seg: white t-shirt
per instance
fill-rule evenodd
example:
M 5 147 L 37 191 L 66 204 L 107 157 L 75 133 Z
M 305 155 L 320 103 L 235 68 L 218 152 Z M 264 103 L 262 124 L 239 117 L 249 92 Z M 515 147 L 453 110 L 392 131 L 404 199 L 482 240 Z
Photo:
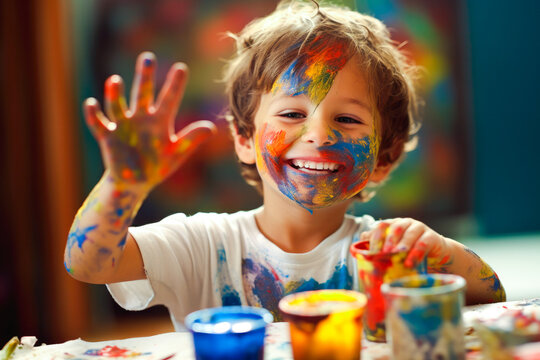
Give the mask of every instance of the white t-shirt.
M 376 221 L 370 216 L 356 217 L 347 214 L 340 228 L 307 253 L 288 253 L 282 250 L 264 236 L 259 230 L 254 217 L 260 209 L 231 214 L 201 213 L 188 217 L 184 214 L 172 215 L 157 223 L 128 229 L 141 250 L 147 279 L 106 285 L 117 303 L 127 310 L 141 310 L 151 306 L 161 304 L 167 307 L 176 330 L 184 330 L 183 318 L 191 312 L 199 309 L 227 305 L 247 305 L 267 308 L 279 321 L 278 301 L 285 295 L 299 291 L 319 289 L 357 289 L 356 261 L 349 253 L 350 244 L 358 240 L 360 233 L 371 228 Z

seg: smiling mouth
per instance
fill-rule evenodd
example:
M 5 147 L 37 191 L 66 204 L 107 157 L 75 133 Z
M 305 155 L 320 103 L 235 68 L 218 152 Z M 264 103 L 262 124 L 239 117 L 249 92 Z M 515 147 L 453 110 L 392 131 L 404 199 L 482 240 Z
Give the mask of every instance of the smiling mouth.
M 289 165 L 294 168 L 298 170 L 304 170 L 323 173 L 334 173 L 339 171 L 344 166 L 334 162 L 324 162 L 301 160 L 297 159 L 293 159 L 288 161 Z

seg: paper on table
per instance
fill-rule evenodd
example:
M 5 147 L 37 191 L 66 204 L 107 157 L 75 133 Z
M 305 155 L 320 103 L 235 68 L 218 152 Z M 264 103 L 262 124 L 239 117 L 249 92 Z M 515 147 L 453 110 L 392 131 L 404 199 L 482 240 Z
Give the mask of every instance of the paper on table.
M 91 360 L 110 359 L 115 356 L 118 358 L 128 358 L 141 360 L 189 359 L 194 357 L 192 339 L 190 333 L 167 333 L 149 337 L 97 342 L 89 342 L 79 339 L 68 341 L 62 344 L 48 345 L 43 345 L 35 347 L 25 346 L 18 348 L 14 353 L 12 359 L 70 359 Z

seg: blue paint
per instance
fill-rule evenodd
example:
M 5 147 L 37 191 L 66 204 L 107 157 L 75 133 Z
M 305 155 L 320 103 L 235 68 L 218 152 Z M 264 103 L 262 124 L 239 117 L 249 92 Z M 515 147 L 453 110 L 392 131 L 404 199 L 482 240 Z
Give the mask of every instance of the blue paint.
M 237 306 L 241 305 L 241 301 L 238 292 L 232 287 L 228 285 L 225 285 L 220 289 L 221 293 L 222 305 L 225 306 Z
M 103 257 L 109 256 L 113 253 L 112 252 L 110 249 L 104 247 L 100 247 L 98 250 L 98 254 L 101 256 L 105 256 Z
M 427 303 L 425 307 L 413 307 L 407 312 L 399 312 L 399 314 L 406 322 L 410 331 L 414 334 L 415 338 L 421 338 L 425 341 L 429 341 L 433 345 L 437 340 L 439 335 L 440 327 L 443 321 L 440 315 L 442 310 L 441 303 Z
M 280 164 L 280 160 L 272 157 L 269 152 L 264 152 L 263 157 L 271 177 L 276 180 L 279 191 L 306 209 L 325 206 L 351 198 L 363 189 L 376 164 L 376 157 L 378 150 L 378 145 L 373 141 L 373 137 L 369 136 L 359 139 L 345 138 L 338 130 L 332 130 L 336 142 L 328 146 L 322 146 L 318 148 L 322 159 L 328 159 L 337 160 L 345 165 L 345 168 L 334 174 L 324 176 L 302 173 L 290 167 L 287 162 L 281 161 L 280 167 L 272 164 Z M 315 196 L 322 193 L 329 194 L 325 199 L 319 199 L 320 203 L 314 203 Z
M 222 305 L 224 306 L 241 305 L 241 300 L 239 294 L 233 286 L 228 269 L 227 259 L 225 250 L 222 248 L 218 248 L 217 253 L 218 260 L 217 263 L 217 281 L 219 285 L 218 287 L 221 295 Z
M 277 321 L 281 320 L 281 317 L 278 306 L 279 300 L 286 295 L 302 291 L 325 289 L 352 289 L 353 283 L 353 278 L 344 262 L 336 265 L 330 278 L 321 283 L 313 278 L 307 279 L 289 280 L 284 277 L 280 277 L 276 278 L 276 272 L 260 263 L 249 258 L 243 259 L 242 270 L 244 281 L 244 286 L 248 294 L 247 299 L 256 302 L 249 305 L 262 307 L 270 311 Z
M 265 326 L 273 320 L 272 315 L 265 309 L 250 307 L 231 306 L 200 310 L 189 314 L 185 320 L 186 327 L 192 332 L 196 359 L 201 360 L 214 359 L 223 360 L 236 359 L 240 360 L 257 359 L 263 359 L 264 351 Z
M 72 248 L 75 243 L 77 243 L 78 247 L 82 250 L 82 246 L 84 242 L 88 239 L 87 234 L 89 232 L 96 229 L 98 225 L 96 224 L 97 225 L 92 225 L 82 229 L 77 228 L 73 231 L 70 232 L 68 236 L 68 243 L 67 241 L 68 252 Z
M 121 239 L 117 245 L 119 247 L 123 248 L 126 243 L 127 239 L 127 235 L 125 236 Z
M 150 66 L 151 64 L 152 66 L 152 60 L 149 58 L 145 58 L 143 61 L 143 65 L 146 67 Z

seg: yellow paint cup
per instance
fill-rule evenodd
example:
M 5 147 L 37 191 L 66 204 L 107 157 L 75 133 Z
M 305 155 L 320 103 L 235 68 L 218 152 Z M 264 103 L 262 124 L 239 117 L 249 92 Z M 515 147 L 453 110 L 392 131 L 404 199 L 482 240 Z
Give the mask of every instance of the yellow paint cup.
M 285 297 L 279 302 L 279 308 L 284 320 L 289 323 L 293 358 L 297 360 L 356 360 L 360 359 L 362 331 L 362 317 L 367 301 L 366 295 L 358 292 L 347 290 L 316 290 L 292 294 Z

